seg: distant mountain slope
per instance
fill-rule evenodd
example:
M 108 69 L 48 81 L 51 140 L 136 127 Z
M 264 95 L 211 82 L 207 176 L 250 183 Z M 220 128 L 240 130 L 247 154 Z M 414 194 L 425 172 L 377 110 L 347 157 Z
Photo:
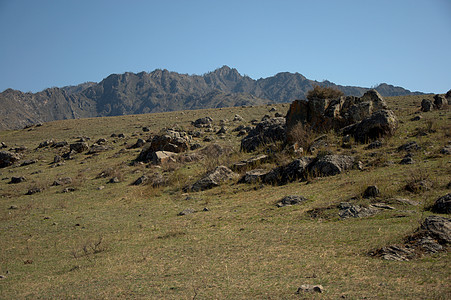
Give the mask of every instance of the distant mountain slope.
M 0 129 L 9 129 L 20 128 L 28 124 L 63 119 L 120 115 L 206 108 L 288 102 L 297 99 L 303 99 L 308 91 L 316 84 L 336 87 L 341 90 L 347 95 L 361 96 L 368 88 L 348 86 L 340 86 L 328 81 L 318 82 L 310 80 L 298 73 L 283 72 L 271 77 L 255 80 L 247 76 L 243 76 L 235 69 L 225 66 L 201 76 L 182 74 L 159 69 L 152 72 L 113 74 L 98 83 L 88 82 L 79 85 L 59 88 L 52 88 L 36 93 L 25 93 L 9 89 L 0 94 Z M 382 84 L 375 88 L 383 96 L 392 96 L 416 94 L 400 87 L 396 87 L 386 84 Z

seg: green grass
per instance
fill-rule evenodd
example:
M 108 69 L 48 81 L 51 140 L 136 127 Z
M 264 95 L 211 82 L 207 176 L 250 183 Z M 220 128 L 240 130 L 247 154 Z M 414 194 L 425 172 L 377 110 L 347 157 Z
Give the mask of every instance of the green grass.
M 281 186 L 265 186 L 228 183 L 208 191 L 186 194 L 181 189 L 185 184 L 194 182 L 217 158 L 159 169 L 129 164 L 139 153 L 139 149 L 119 151 L 145 135 L 140 129 L 148 125 L 154 135 L 163 127 L 177 125 L 187 130 L 192 130 L 190 123 L 199 117 L 212 116 L 217 126 L 220 119 L 228 119 L 230 130 L 238 125 L 231 121 L 236 113 L 244 117 L 247 125 L 251 119 L 261 119 L 272 106 L 193 111 L 80 120 L 70 120 L 47 123 L 30 131 L 26 130 L 0 132 L 0 140 L 9 145 L 26 145 L 29 150 L 25 153 L 26 159 L 37 158 L 39 162 L 30 166 L 0 168 L 0 274 L 7 277 L 0 280 L 0 298 L 5 299 L 99 299 L 122 298 L 165 299 L 287 299 L 311 298 L 334 299 L 344 296 L 348 299 L 448 299 L 450 294 L 450 255 L 446 252 L 407 262 L 386 261 L 368 256 L 368 252 L 383 246 L 400 242 L 417 228 L 424 217 L 432 213 L 423 210 L 438 197 L 449 192 L 446 188 L 451 176 L 450 158 L 438 153 L 450 138 L 449 110 L 424 113 L 422 121 L 410 122 L 423 97 L 389 97 L 388 102 L 402 122 L 396 136 L 386 140 L 382 149 L 365 150 L 365 145 L 353 145 L 353 149 L 340 149 L 339 138 L 330 133 L 331 151 L 356 155 L 366 166 L 364 171 L 353 170 L 333 177 L 313 179 L 309 182 L 296 182 Z M 380 203 L 397 196 L 421 202 L 419 206 L 392 204 L 397 210 L 382 212 L 370 218 L 339 220 L 336 205 L 343 201 L 356 201 L 367 206 L 371 200 L 350 200 L 372 184 L 378 185 L 382 193 Z M 102 137 L 107 138 L 112 149 L 95 156 L 80 154 L 60 167 L 50 167 L 57 149 L 35 149 L 40 142 L 49 138 L 71 142 L 83 135 L 91 137 L 90 144 Z M 155 171 L 166 173 L 172 185 L 157 188 L 129 185 L 140 175 Z M 213 132 L 204 134 L 215 138 L 215 142 L 233 147 L 235 151 L 231 156 L 218 158 L 223 162 L 233 162 L 250 156 L 238 151 L 240 138 L 231 132 L 221 139 Z M 421 171 L 435 184 L 432 190 L 414 194 L 404 190 L 405 183 Z M 416 164 L 409 166 L 398 165 L 405 153 L 396 151 L 396 147 L 410 140 L 416 141 L 424 148 L 414 154 Z M 278 209 L 274 204 L 284 196 L 298 193 L 309 199 L 305 204 Z M 325 290 L 321 295 L 294 295 L 301 284 L 322 284 Z M 107 184 L 109 178 L 97 178 L 99 173 L 111 167 L 123 180 L 118 184 Z M 68 176 L 74 180 L 73 184 L 65 186 L 50 186 L 55 179 Z M 16 185 L 8 184 L 10 176 L 24 175 L 28 181 Z M 423 137 L 413 137 L 414 132 L 432 127 L 428 122 L 433 122 L 434 131 Z M 24 194 L 32 186 L 44 187 L 44 192 L 28 196 Z M 309 210 L 327 208 L 320 217 L 313 218 L 308 214 Z M 179 211 L 192 207 L 198 212 L 185 216 L 176 216 Z M 112 133 L 125 133 L 126 139 L 109 138 Z M 289 107 L 285 105 L 274 105 L 283 115 Z M 75 192 L 62 193 L 63 187 L 74 186 Z M 275 167 L 277 161 L 264 166 Z M 18 206 L 15 210 L 8 209 L 12 205 Z

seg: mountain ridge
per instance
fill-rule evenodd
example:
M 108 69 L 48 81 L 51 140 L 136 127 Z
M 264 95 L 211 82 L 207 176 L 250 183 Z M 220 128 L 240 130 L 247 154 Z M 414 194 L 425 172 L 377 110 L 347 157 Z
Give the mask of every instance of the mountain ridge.
M 122 115 L 208 108 L 290 102 L 296 99 L 303 99 L 308 91 L 315 85 L 330 86 L 340 89 L 347 95 L 360 96 L 370 88 L 351 86 L 343 86 L 327 81 L 319 82 L 308 79 L 300 73 L 280 72 L 273 76 L 256 80 L 241 74 L 234 68 L 224 66 L 211 72 L 200 75 L 194 75 L 182 74 L 164 69 L 157 69 L 149 73 L 145 72 L 133 73 L 111 74 L 98 83 L 87 82 L 74 86 L 57 87 L 49 88 L 37 93 L 24 92 L 8 89 L 0 93 L 0 105 L 5 108 L 0 113 L 0 129 L 17 129 L 30 124 L 65 119 Z M 393 96 L 422 94 L 384 83 L 374 88 L 383 96 Z

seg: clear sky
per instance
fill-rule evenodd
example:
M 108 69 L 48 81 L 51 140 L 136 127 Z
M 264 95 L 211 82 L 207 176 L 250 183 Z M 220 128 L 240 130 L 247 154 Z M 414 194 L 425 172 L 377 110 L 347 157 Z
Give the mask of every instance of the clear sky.
M 188 74 L 204 74 L 226 64 L 255 79 L 272 76 L 279 72 L 298 72 L 310 79 L 321 81 L 326 79 L 341 85 L 355 85 L 369 87 L 384 82 L 416 91 L 443 93 L 451 89 L 451 0 L 213 0 L 151 0 L 145 1 L 87 0 L 0 0 L 0 91 L 10 88 L 35 92 L 54 86 L 74 85 L 89 81 L 98 82 L 112 73 L 151 71 L 158 68 Z

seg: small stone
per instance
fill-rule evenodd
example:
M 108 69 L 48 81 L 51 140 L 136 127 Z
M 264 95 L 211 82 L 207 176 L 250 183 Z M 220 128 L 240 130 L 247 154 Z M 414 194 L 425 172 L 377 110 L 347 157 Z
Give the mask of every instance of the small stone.
M 195 213 L 195 210 L 190 208 L 186 209 L 185 209 L 177 214 L 178 216 L 182 216 L 190 214 Z
M 22 176 L 18 177 L 14 177 L 14 175 L 11 179 L 10 184 L 16 184 L 26 181 L 26 178 Z
M 405 165 L 410 164 L 414 164 L 414 161 L 412 157 L 407 156 L 403 158 L 400 162 L 400 164 Z
M 300 294 L 302 292 L 314 292 L 321 293 L 325 290 L 324 289 L 322 285 L 314 285 L 308 284 L 304 284 L 300 286 L 297 291 L 296 294 Z
M 11 205 L 8 209 L 12 210 L 16 210 L 19 208 L 15 205 Z
M 120 181 L 118 177 L 112 177 L 109 181 L 109 183 L 119 183 Z

